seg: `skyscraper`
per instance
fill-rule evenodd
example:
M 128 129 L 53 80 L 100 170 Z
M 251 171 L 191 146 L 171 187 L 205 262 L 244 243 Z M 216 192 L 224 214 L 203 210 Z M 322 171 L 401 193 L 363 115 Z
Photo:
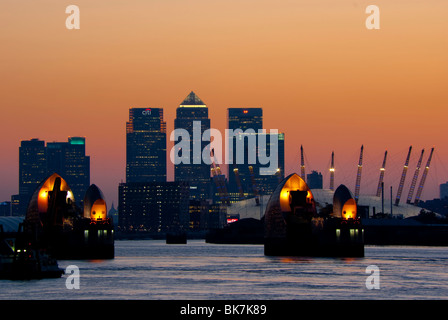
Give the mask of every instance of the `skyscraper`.
M 67 182 L 71 189 L 75 198 L 76 203 L 80 205 L 84 198 L 85 193 L 90 185 L 90 157 L 86 156 L 85 139 L 84 137 L 69 137 L 67 142 L 48 142 L 46 147 L 47 153 L 47 174 L 59 173 Z
M 254 171 L 256 182 L 258 186 L 260 192 L 265 195 L 272 193 L 275 189 L 280 181 L 284 178 L 285 174 L 284 167 L 285 143 L 285 138 L 284 133 L 270 134 L 272 133 L 263 133 L 258 135 L 259 142 L 262 135 L 266 135 L 265 139 L 266 143 L 266 150 L 261 150 L 261 145 L 258 145 L 257 154 L 265 153 L 273 162 L 273 158 L 277 158 L 277 168 L 271 169 L 270 173 L 261 174 L 261 169 L 266 169 L 271 166 L 271 164 L 267 165 L 263 164 L 258 161 L 258 173 Z M 276 139 L 277 150 L 273 149 L 273 143 L 272 139 Z M 276 155 L 273 155 L 272 152 L 276 152 Z
M 205 163 L 200 155 L 209 142 L 201 140 L 201 138 L 205 130 L 210 129 L 210 120 L 208 117 L 208 109 L 203 101 L 192 91 L 181 103 L 176 112 L 176 118 L 174 124 L 174 129 L 183 129 L 188 132 L 190 139 L 190 153 L 188 157 L 188 163 L 175 164 L 175 181 L 188 181 L 190 185 L 190 199 L 206 199 L 210 198 L 210 165 Z M 200 136 L 193 137 L 193 132 L 196 124 Z M 201 152 L 194 152 L 199 150 Z
M 248 155 L 249 151 L 249 142 L 252 138 L 256 139 L 258 131 L 263 128 L 262 108 L 228 108 L 228 129 L 233 130 L 241 129 L 244 133 L 238 135 L 238 137 L 232 137 L 229 143 L 233 149 L 232 164 L 228 165 L 229 186 L 229 190 L 233 200 L 236 200 L 235 195 L 241 191 L 245 196 L 253 195 L 253 187 L 251 179 L 251 174 L 249 168 L 249 159 Z M 237 140 L 241 140 L 244 144 L 244 164 L 237 164 Z M 254 170 L 257 171 L 258 167 L 254 164 L 250 164 Z M 247 130 L 253 130 L 253 133 L 249 133 Z M 256 154 L 256 149 L 250 151 Z
M 46 161 L 46 156 L 45 141 L 44 141 L 38 139 L 22 140 L 19 149 L 19 193 L 11 196 L 11 201 L 12 215 L 17 216 L 24 215 L 26 211 L 29 200 L 34 191 L 42 180 L 46 177 L 47 172 Z
M 90 157 L 85 154 L 85 137 L 69 137 L 67 142 L 50 142 L 45 145 L 45 141 L 36 139 L 27 140 L 21 141 L 21 145 L 19 148 L 19 195 L 12 195 L 12 209 L 13 215 L 24 215 L 30 198 L 40 183 L 48 176 L 56 172 L 65 179 L 72 189 L 76 201 L 79 205 L 84 197 L 86 191 L 90 184 Z
M 228 108 L 228 128 L 233 130 L 240 129 L 244 131 L 248 129 L 253 129 L 256 133 L 259 130 L 263 129 L 263 113 L 262 108 Z
M 38 139 L 22 140 L 19 149 L 19 195 L 25 198 L 30 197 L 41 182 L 47 175 L 47 159 L 46 154 L 45 141 L 43 141 Z
M 162 182 L 166 181 L 166 123 L 163 119 L 163 109 L 159 108 L 131 108 L 129 111 L 129 120 L 126 124 L 126 182 L 130 183 L 137 182 Z
M 233 131 L 240 129 L 243 133 L 234 134 L 230 139 L 229 144 L 232 148 L 232 163 L 228 165 L 229 187 L 233 200 L 236 200 L 236 193 L 246 196 L 253 196 L 255 192 L 266 194 L 273 192 L 278 182 L 284 175 L 284 133 L 278 133 L 276 137 L 278 142 L 276 155 L 271 155 L 271 133 L 262 133 L 259 131 L 263 129 L 263 115 L 262 108 L 228 108 L 228 128 Z M 261 163 L 259 158 L 260 154 L 265 154 L 267 157 L 276 156 L 278 161 L 277 168 L 274 169 L 271 174 L 260 174 L 260 169 L 269 166 Z M 243 163 L 238 163 L 237 159 L 238 155 L 238 144 L 244 145 Z M 265 145 L 261 144 L 260 141 L 266 141 Z

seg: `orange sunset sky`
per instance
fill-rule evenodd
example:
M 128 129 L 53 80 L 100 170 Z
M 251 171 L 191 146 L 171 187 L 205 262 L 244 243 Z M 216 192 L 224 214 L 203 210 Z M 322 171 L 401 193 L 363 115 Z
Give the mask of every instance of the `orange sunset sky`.
M 86 136 L 87 154 L 91 156 L 91 182 L 102 188 L 110 207 L 112 200 L 117 207 L 118 182 L 125 180 L 125 125 L 130 107 L 163 107 L 168 135 L 173 129 L 176 108 L 192 89 L 208 105 L 212 128 L 226 129 L 227 107 L 263 107 L 264 127 L 284 132 L 286 137 L 286 174 L 299 170 L 299 150 L 301 143 L 305 150 L 307 171 L 318 170 L 324 174 L 324 187 L 328 187 L 330 154 L 334 149 L 336 165 L 336 184 L 344 183 L 354 191 L 359 149 L 364 144 L 365 154 L 361 193 L 375 193 L 384 150 L 389 152 L 385 181 L 386 191 L 391 185 L 396 191 L 408 148 L 412 144 L 413 150 L 407 180 L 409 185 L 421 148 L 427 150 L 424 163 L 431 147 L 436 147 L 422 200 L 438 197 L 438 185 L 448 180 L 448 145 L 447 138 L 448 116 L 448 0 L 347 1 L 319 0 L 77 0 L 70 1 L 52 0 L 31 1 L 1 0 L 0 5 L 0 91 L 1 121 L 0 201 L 5 201 L 18 192 L 18 150 L 21 140 L 35 138 L 47 141 L 66 141 L 68 136 Z M 65 8 L 72 3 L 80 8 L 80 30 L 67 30 Z M 380 8 L 380 30 L 367 30 L 365 8 L 372 3 Z M 168 180 L 173 180 L 173 168 L 169 162 Z M 172 143 L 168 142 L 168 157 Z

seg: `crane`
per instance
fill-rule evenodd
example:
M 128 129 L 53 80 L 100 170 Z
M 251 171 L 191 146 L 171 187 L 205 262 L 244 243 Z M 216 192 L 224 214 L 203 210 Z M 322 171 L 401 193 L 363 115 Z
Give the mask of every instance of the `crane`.
M 387 151 L 386 149 L 384 156 L 383 162 L 381 167 L 380 170 L 380 175 L 377 189 L 377 193 L 376 196 L 379 197 L 380 197 L 383 187 L 383 182 L 385 171 L 386 162 L 387 156 Z
M 253 167 L 251 166 L 249 166 L 250 175 L 253 191 L 257 207 L 259 205 L 260 205 L 259 197 L 258 195 L 258 191 L 255 180 L 254 176 Z
M 219 193 L 220 194 L 220 198 L 222 203 L 228 205 L 226 206 L 230 206 L 230 201 L 229 196 L 227 190 L 226 184 L 224 179 L 224 175 L 221 174 L 221 170 L 219 166 L 216 165 L 216 157 L 214 153 L 214 149 L 211 150 L 212 165 L 211 172 Z
M 330 174 L 330 190 L 334 191 L 334 171 L 335 173 L 334 164 L 334 152 L 333 150 L 331 157 Z
M 281 168 L 277 168 L 276 173 L 278 182 L 279 184 L 282 180 L 282 175 Z
M 301 178 L 305 181 L 306 181 L 305 174 L 305 167 L 304 158 L 303 147 L 302 144 L 300 149 L 301 151 Z
M 427 174 L 428 174 L 429 168 L 431 161 L 434 149 L 434 146 L 431 150 L 430 154 L 428 159 L 424 170 L 421 178 L 420 182 L 415 199 L 414 204 L 415 205 L 417 205 L 420 200 L 420 197 L 423 189 Z
M 363 146 L 362 144 L 361 148 L 359 160 L 358 167 L 356 182 L 355 189 L 355 200 L 357 204 L 359 196 L 360 189 L 361 177 L 362 169 L 363 151 Z
M 409 162 L 410 156 L 412 150 L 412 146 L 410 146 L 409 149 L 405 163 L 402 173 L 398 190 L 395 202 L 395 206 L 399 206 L 398 205 L 400 201 L 401 194 L 403 189 L 407 171 Z
M 422 149 L 422 151 L 416 167 L 413 178 L 408 195 L 407 199 L 407 203 L 410 204 L 412 199 L 419 173 L 423 157 L 424 153 L 424 149 Z
M 221 202 L 224 203 L 224 197 L 223 193 L 222 186 L 219 180 L 219 176 L 217 175 L 216 170 L 215 168 L 211 168 L 212 178 L 213 176 L 213 181 L 214 181 L 218 191 L 220 198 Z
M 233 170 L 237 184 L 239 192 L 239 199 L 242 200 L 244 199 L 244 194 L 240 179 L 239 172 L 238 168 L 235 167 Z

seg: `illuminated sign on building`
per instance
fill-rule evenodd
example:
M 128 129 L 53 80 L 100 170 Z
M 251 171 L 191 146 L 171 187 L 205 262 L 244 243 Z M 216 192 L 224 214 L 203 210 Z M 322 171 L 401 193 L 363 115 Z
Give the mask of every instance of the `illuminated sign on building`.
M 142 115 L 151 115 L 151 110 L 152 109 L 148 108 L 142 111 Z

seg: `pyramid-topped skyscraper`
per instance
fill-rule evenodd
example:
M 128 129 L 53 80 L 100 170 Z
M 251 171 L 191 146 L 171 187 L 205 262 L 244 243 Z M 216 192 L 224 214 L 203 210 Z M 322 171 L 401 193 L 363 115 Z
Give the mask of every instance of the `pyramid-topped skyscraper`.
M 190 199 L 204 200 L 210 198 L 210 165 L 205 163 L 202 159 L 194 159 L 193 149 L 200 146 L 201 153 L 210 142 L 204 141 L 199 141 L 194 148 L 193 140 L 193 127 L 195 123 L 200 126 L 201 138 L 205 130 L 210 129 L 210 120 L 208 117 L 208 109 L 204 102 L 192 91 L 189 95 L 182 101 L 176 111 L 176 118 L 174 124 L 174 129 L 183 129 L 187 130 L 190 136 L 190 148 L 189 163 L 182 163 L 175 165 L 175 181 L 188 181 L 190 185 Z
M 180 105 L 180 107 L 192 107 L 192 106 L 196 107 L 205 108 L 206 106 L 204 102 L 192 91 L 190 93 L 183 101 Z

